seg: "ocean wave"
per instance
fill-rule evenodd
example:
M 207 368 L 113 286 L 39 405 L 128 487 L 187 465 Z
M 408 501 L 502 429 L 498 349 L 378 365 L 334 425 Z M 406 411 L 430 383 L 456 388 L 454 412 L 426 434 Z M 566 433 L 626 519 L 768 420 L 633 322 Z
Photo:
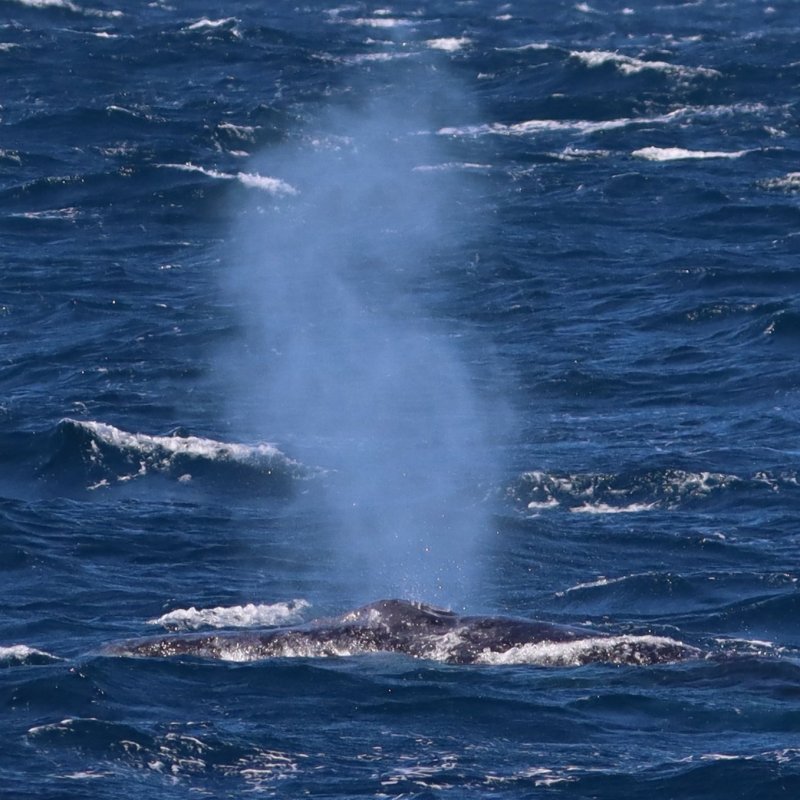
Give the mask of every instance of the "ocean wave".
M 471 172 L 482 171 L 488 172 L 494 169 L 492 164 L 464 162 L 445 162 L 437 164 L 424 164 L 413 167 L 411 171 L 418 172 L 439 172 L 462 171 L 467 171 Z
M 616 513 L 636 513 L 662 509 L 673 509 L 702 502 L 734 492 L 752 492 L 759 496 L 787 491 L 796 491 L 798 487 L 798 474 L 793 471 L 774 471 L 762 470 L 747 476 L 710 471 L 694 471 L 667 468 L 658 470 L 646 470 L 621 473 L 557 473 L 534 470 L 524 473 L 508 488 L 507 493 L 515 504 L 533 512 L 562 509 L 577 513 L 611 514 Z
M 195 172 L 216 180 L 237 181 L 243 186 L 260 190 L 273 195 L 298 195 L 298 190 L 287 182 L 280 179 L 255 173 L 239 172 L 232 174 L 204 168 L 188 162 L 184 164 L 160 164 L 159 167 L 189 172 Z
M 190 723 L 173 723 L 167 732 L 151 732 L 147 727 L 84 716 L 64 718 L 58 721 L 32 726 L 27 731 L 28 738 L 38 746 L 53 747 L 68 747 L 105 755 L 114 762 L 127 763 L 138 770 L 168 776 L 170 784 L 211 774 L 239 781 L 242 793 L 263 792 L 268 785 L 284 780 L 299 769 L 297 756 L 287 752 L 255 746 L 247 742 L 240 742 L 234 737 L 224 740 L 201 726 Z M 104 777 L 97 769 L 87 769 L 62 776 L 74 780 L 83 780 Z
M 46 652 L 30 646 L 21 644 L 6 646 L 0 646 L 0 667 L 31 665 L 44 665 L 56 662 L 62 660 L 57 657 Z
M 426 40 L 425 44 L 431 49 L 440 50 L 447 52 L 455 52 L 462 49 L 471 43 L 470 39 L 466 37 L 444 37 L 440 38 Z
M 396 60 L 407 59 L 417 55 L 413 52 L 391 51 L 381 51 L 377 52 L 362 53 L 332 58 L 334 60 L 345 64 L 354 65 L 358 65 L 364 63 L 384 63 Z
M 236 25 L 240 21 L 234 17 L 230 17 L 218 19 L 210 19 L 204 17 L 188 25 L 186 29 L 189 30 L 216 29 L 224 27 L 230 28 Z
M 632 503 L 628 505 L 619 506 L 606 503 L 584 503 L 583 505 L 570 508 L 571 513 L 604 514 L 637 513 L 651 510 L 655 507 L 655 503 Z
M 783 176 L 760 181 L 758 185 L 765 189 L 783 191 L 787 193 L 800 191 L 800 172 L 790 172 Z
M 572 132 L 584 135 L 624 128 L 635 125 L 667 124 L 680 119 L 687 113 L 685 109 L 678 110 L 664 114 L 647 117 L 628 117 L 600 120 L 582 120 L 536 119 L 511 124 L 495 123 L 458 127 L 443 127 L 436 132 L 440 135 L 467 136 L 478 136 L 488 134 L 508 136 L 522 136 L 541 133 L 562 132 Z
M 292 624 L 301 621 L 303 611 L 310 607 L 310 603 L 302 599 L 297 599 L 292 601 L 267 605 L 250 603 L 245 605 L 199 609 L 192 606 L 186 609 L 176 609 L 155 619 L 148 620 L 148 625 L 159 625 L 170 630 L 196 630 L 203 627 L 222 628 L 251 627 L 265 627 Z
M 650 116 L 620 117 L 602 120 L 576 119 L 534 119 L 508 124 L 495 122 L 461 126 L 447 126 L 437 129 L 436 133 L 440 135 L 462 137 L 477 137 L 487 135 L 514 136 L 523 136 L 556 132 L 570 132 L 582 135 L 586 135 L 636 126 L 669 125 L 675 123 L 689 123 L 738 115 L 762 115 L 767 107 L 759 103 L 740 103 L 730 105 L 682 106 L 661 114 L 655 114 Z
M 402 27 L 408 27 L 414 24 L 411 20 L 401 18 L 386 16 L 377 16 L 373 17 L 343 18 L 337 18 L 337 21 L 358 27 L 369 27 L 383 29 L 390 29 Z
M 652 571 L 613 576 L 599 576 L 595 579 L 576 584 L 554 594 L 556 606 L 562 613 L 566 610 L 594 617 L 625 615 L 634 607 L 639 618 L 645 615 L 662 619 L 669 613 L 693 614 L 703 620 L 702 624 L 705 629 L 708 615 L 715 615 L 729 608 L 729 604 L 736 606 L 748 598 L 747 602 L 761 602 L 765 596 L 790 597 L 797 591 L 798 575 L 786 573 L 761 573 L 718 570 L 679 573 Z M 713 630 L 717 625 L 708 624 Z
M 699 77 L 718 77 L 721 73 L 714 69 L 703 67 L 691 67 L 673 64 L 662 61 L 650 61 L 623 55 L 615 52 L 599 50 L 590 51 L 571 51 L 570 56 L 590 68 L 596 68 L 611 63 L 622 75 L 634 75 L 646 71 L 655 71 L 684 78 Z
M 225 442 L 194 436 L 175 435 L 161 436 L 126 431 L 104 422 L 63 419 L 53 433 L 50 457 L 41 471 L 43 476 L 69 482 L 77 482 L 88 490 L 103 489 L 153 475 L 165 476 L 187 485 L 196 477 L 207 478 L 225 485 L 241 484 L 286 491 L 293 480 L 308 477 L 312 473 L 298 462 L 288 457 L 273 445 L 264 443 L 252 445 Z
M 750 150 L 730 151 L 707 151 L 691 150 L 675 147 L 656 147 L 652 146 L 638 149 L 632 152 L 631 156 L 653 161 L 667 161 L 693 159 L 734 159 L 739 158 L 751 152 Z
M 116 10 L 109 11 L 93 8 L 83 7 L 69 0 L 10 0 L 28 8 L 41 9 L 54 9 L 63 10 L 79 15 L 106 18 L 117 18 L 123 16 L 123 12 Z

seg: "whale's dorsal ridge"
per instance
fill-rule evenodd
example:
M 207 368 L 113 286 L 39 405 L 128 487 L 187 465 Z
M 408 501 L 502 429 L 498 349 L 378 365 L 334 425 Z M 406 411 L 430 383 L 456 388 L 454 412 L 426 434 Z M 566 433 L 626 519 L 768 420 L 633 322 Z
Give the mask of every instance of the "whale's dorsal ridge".
M 439 629 L 452 627 L 458 618 L 454 612 L 417 601 L 397 599 L 384 599 L 367 604 L 348 612 L 338 619 L 344 624 L 359 624 L 369 627 L 379 627 L 390 630 L 401 629 Z

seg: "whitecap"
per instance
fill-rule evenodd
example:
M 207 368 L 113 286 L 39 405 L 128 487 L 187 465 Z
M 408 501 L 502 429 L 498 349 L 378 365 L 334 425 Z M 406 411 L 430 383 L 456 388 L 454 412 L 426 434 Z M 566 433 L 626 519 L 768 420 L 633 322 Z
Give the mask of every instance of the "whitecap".
M 405 27 L 410 26 L 414 23 L 407 19 L 380 16 L 382 17 L 346 19 L 340 20 L 351 25 L 362 27 L 387 28 Z
M 47 209 L 38 211 L 18 212 L 13 213 L 9 216 L 35 220 L 57 220 L 74 221 L 78 217 L 80 213 L 77 208 L 70 207 L 59 209 Z
M 552 45 L 546 42 L 532 42 L 521 45 L 506 47 L 495 47 L 497 51 L 505 52 L 520 51 L 533 50 L 542 51 L 550 49 Z
M 632 125 L 666 124 L 676 120 L 685 112 L 681 109 L 666 114 L 650 117 L 620 118 L 605 120 L 567 120 L 535 119 L 511 124 L 495 123 L 458 127 L 443 127 L 436 132 L 440 135 L 474 136 L 489 134 L 513 136 L 555 132 L 575 132 L 581 134 L 590 134 L 598 132 L 623 128 Z
M 82 780 L 101 779 L 109 777 L 113 777 L 113 773 L 109 772 L 96 772 L 89 770 L 87 771 L 78 771 L 61 775 L 59 777 L 63 779 L 72 780 Z
M 220 172 L 212 169 L 207 169 L 188 162 L 183 164 L 160 164 L 159 167 L 199 173 L 213 179 L 231 181 L 237 181 L 244 186 L 261 190 L 273 195 L 298 195 L 298 190 L 290 184 L 278 178 L 252 173 L 239 172 L 232 174 Z
M 587 503 L 581 506 L 570 508 L 571 513 L 603 514 L 638 513 L 651 510 L 657 507 L 657 503 L 634 503 L 624 506 L 614 506 L 604 503 L 599 503 L 593 504 Z
M 305 599 L 296 599 L 288 602 L 272 604 L 251 604 L 226 607 L 203 608 L 199 609 L 194 607 L 175 609 L 157 618 L 148 620 L 148 625 L 159 625 L 172 630 L 195 630 L 202 627 L 224 628 L 277 626 L 297 623 L 302 620 L 302 612 L 311 606 Z
M 217 125 L 218 130 L 224 131 L 238 139 L 252 142 L 255 134 L 260 128 L 257 126 L 239 125 L 228 122 L 222 122 Z
M 413 167 L 412 171 L 417 172 L 437 172 L 462 171 L 489 171 L 493 169 L 492 164 L 486 164 L 467 162 L 445 162 L 438 164 L 432 164 L 418 165 Z
M 732 151 L 709 151 L 691 150 L 675 147 L 658 147 L 652 146 L 635 150 L 630 154 L 634 157 L 655 161 L 667 161 L 693 159 L 734 159 L 742 157 L 752 151 L 748 150 Z
M 759 184 L 762 188 L 774 190 L 780 190 L 788 192 L 793 192 L 800 191 L 800 172 L 789 172 L 785 176 L 763 180 Z
M 194 436 L 158 436 L 124 431 L 109 424 L 95 421 L 81 421 L 65 418 L 61 423 L 66 423 L 85 429 L 100 440 L 117 448 L 135 450 L 147 455 L 159 450 L 174 454 L 179 454 L 206 458 L 212 460 L 250 461 L 263 458 L 287 458 L 274 444 L 249 445 L 223 442 Z
M 123 16 L 122 12 L 117 10 L 105 11 L 98 9 L 83 7 L 69 0 L 10 0 L 30 8 L 45 9 L 60 9 L 81 15 L 108 18 L 117 18 Z
M 208 18 L 202 18 L 188 25 L 187 30 L 196 30 L 209 28 L 212 29 L 216 29 L 225 26 L 238 24 L 238 20 L 232 16 L 227 18 L 217 19 L 213 20 Z
M 633 75 L 646 71 L 655 71 L 682 77 L 713 77 L 721 75 L 717 70 L 704 67 L 690 67 L 662 61 L 649 61 L 620 54 L 612 51 L 593 50 L 591 51 L 571 51 L 570 56 L 580 61 L 590 68 L 596 68 L 611 62 L 622 75 Z
M 46 652 L 30 646 L 21 644 L 6 646 L 0 646 L 0 664 L 11 665 L 22 665 L 30 663 L 45 663 L 62 660 L 58 657 Z
M 383 51 L 379 52 L 364 53 L 341 57 L 337 57 L 333 60 L 350 65 L 357 65 L 363 63 L 372 63 L 370 62 L 384 63 L 396 60 L 409 58 L 417 54 L 410 52 L 396 52 Z
M 89 437 L 89 460 L 94 470 L 98 467 L 106 471 L 96 476 L 96 481 L 86 488 L 96 490 L 141 478 L 151 473 L 169 474 L 176 470 L 178 482 L 186 483 L 191 480 L 190 464 L 205 462 L 230 463 L 250 468 L 257 472 L 268 475 L 276 473 L 285 477 L 298 477 L 310 473 L 303 465 L 287 456 L 271 443 L 252 444 L 231 443 L 193 436 L 161 436 L 129 432 L 101 422 L 64 419 L 60 425 L 73 426 L 84 431 Z M 102 448 L 111 448 L 124 457 L 121 464 Z
M 456 52 L 472 42 L 468 37 L 445 37 L 426 40 L 425 44 L 430 48 L 440 50 L 447 52 Z
M 556 596 L 561 597 L 570 592 L 579 591 L 587 589 L 603 587 L 625 581 L 630 576 L 626 576 L 615 578 L 609 578 L 602 576 L 593 581 L 585 582 L 577 584 L 557 593 L 556 591 Z

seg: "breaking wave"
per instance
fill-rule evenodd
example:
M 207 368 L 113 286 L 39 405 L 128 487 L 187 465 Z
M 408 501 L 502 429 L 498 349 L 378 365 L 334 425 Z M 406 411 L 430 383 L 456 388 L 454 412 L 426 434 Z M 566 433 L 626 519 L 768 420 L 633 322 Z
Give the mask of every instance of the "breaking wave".
M 37 665 L 44 665 L 60 661 L 61 659 L 48 653 L 33 647 L 21 644 L 7 646 L 0 646 L 0 668 L 14 666 Z
M 796 471 L 761 471 L 747 476 L 711 471 L 694 471 L 668 468 L 618 473 L 565 473 L 538 471 L 525 472 L 508 488 L 507 495 L 516 506 L 532 512 L 560 509 L 576 513 L 592 513 L 599 514 L 644 512 L 653 510 L 695 507 L 717 499 L 724 499 L 735 491 L 739 500 L 749 493 L 760 500 L 778 493 L 798 490 L 800 485 Z
M 296 188 L 281 179 L 254 173 L 237 172 L 233 174 L 221 172 L 213 169 L 207 169 L 191 163 L 182 164 L 162 164 L 161 167 L 182 171 L 198 173 L 215 180 L 236 181 L 246 188 L 258 189 L 272 195 L 296 195 L 298 192 Z
M 205 479 L 223 486 L 240 486 L 286 492 L 294 480 L 310 477 L 311 471 L 284 454 L 275 445 L 263 443 L 251 445 L 225 442 L 176 432 L 165 436 L 129 432 L 103 422 L 65 419 L 59 423 L 51 437 L 49 458 L 40 472 L 43 478 L 79 486 L 92 492 L 157 475 L 181 484 L 189 484 L 196 479 Z

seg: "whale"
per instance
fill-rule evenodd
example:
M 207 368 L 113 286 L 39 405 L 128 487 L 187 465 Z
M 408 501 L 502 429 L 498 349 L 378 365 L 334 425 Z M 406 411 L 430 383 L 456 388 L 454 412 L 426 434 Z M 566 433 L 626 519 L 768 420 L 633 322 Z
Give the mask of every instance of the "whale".
M 482 664 L 530 664 L 544 666 L 578 666 L 595 663 L 640 666 L 681 661 L 703 655 L 698 648 L 672 638 L 652 635 L 616 635 L 587 628 L 504 616 L 464 616 L 420 602 L 398 599 L 385 599 L 359 607 L 336 617 L 319 619 L 300 625 L 258 630 L 168 634 L 117 642 L 106 646 L 103 651 L 106 655 L 147 658 L 190 657 L 240 662 L 293 657 L 313 658 L 358 656 L 377 653 L 391 653 L 457 665 Z

